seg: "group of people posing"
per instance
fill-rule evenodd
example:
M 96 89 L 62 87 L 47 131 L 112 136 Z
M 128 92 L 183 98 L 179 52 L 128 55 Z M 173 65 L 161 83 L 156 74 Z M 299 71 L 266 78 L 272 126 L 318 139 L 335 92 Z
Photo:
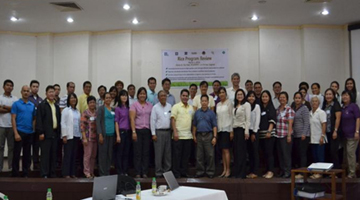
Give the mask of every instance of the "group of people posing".
M 100 176 L 109 175 L 111 164 L 115 165 L 118 174 L 127 175 L 130 163 L 133 162 L 137 178 L 148 178 L 149 163 L 154 162 L 156 177 L 161 177 L 163 173 L 172 170 L 176 178 L 188 177 L 188 164 L 192 154 L 196 159 L 196 178 L 207 176 L 212 179 L 215 175 L 215 164 L 216 152 L 220 152 L 223 170 L 219 177 L 256 178 L 260 175 L 259 167 L 261 151 L 267 168 L 263 178 L 270 178 L 274 177 L 275 160 L 279 161 L 280 177 L 289 178 L 291 167 L 306 167 L 310 162 L 332 162 L 336 169 L 341 168 L 342 162 L 339 148 L 344 150 L 349 178 L 356 178 L 356 152 L 359 142 L 360 116 L 359 105 L 360 97 L 353 78 L 346 79 L 345 90 L 339 95 L 339 83 L 334 80 L 322 95 L 319 83 L 313 83 L 310 88 L 307 82 L 299 83 L 299 90 L 291 96 L 283 90 L 280 81 L 273 82 L 273 97 L 270 91 L 263 89 L 261 83 L 247 80 L 244 89 L 240 86 L 240 74 L 234 73 L 231 77 L 232 87 L 228 88 L 222 87 L 220 81 L 216 80 L 212 82 L 213 93 L 208 94 L 209 82 L 203 81 L 198 85 L 192 83 L 188 89 L 182 89 L 180 93 L 180 102 L 176 103 L 174 95 L 170 93 L 171 80 L 167 78 L 162 80 L 162 90 L 156 92 L 156 79 L 152 77 L 148 79 L 148 89 L 141 87 L 137 91 L 132 83 L 125 90 L 123 81 L 117 81 L 109 90 L 103 85 L 98 87 L 99 99 L 91 95 L 92 85 L 88 80 L 83 83 L 83 94 L 78 97 L 75 93 L 75 83 L 67 82 L 67 94 L 59 98 L 60 88 L 59 84 L 46 86 L 46 98 L 42 99 L 38 94 L 40 83 L 34 79 L 29 86 L 22 86 L 20 99 L 12 95 L 14 83 L 10 80 L 5 80 L 3 86 L 4 92 L 0 97 L 0 172 L 3 168 L 3 159 L 5 139 L 8 145 L 8 163 L 14 177 L 20 176 L 19 167 L 20 156 L 22 151 L 22 176 L 27 177 L 32 158 L 34 167 L 39 166 L 42 178 L 55 177 L 55 169 L 60 156 L 62 163 L 62 176 L 66 178 L 76 177 L 76 160 L 80 159 L 84 175 L 88 178 L 94 177 L 94 170 L 96 163 Z M 321 178 L 321 174 L 313 174 L 312 179 Z M 196 94 L 199 86 L 200 94 Z M 307 91 L 312 89 L 312 95 Z M 234 165 L 230 167 L 233 159 Z

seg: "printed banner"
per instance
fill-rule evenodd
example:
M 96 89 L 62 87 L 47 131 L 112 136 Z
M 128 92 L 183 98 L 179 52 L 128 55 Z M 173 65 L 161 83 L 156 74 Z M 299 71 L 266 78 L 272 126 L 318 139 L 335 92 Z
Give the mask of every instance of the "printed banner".
M 169 78 L 172 82 L 171 86 L 176 87 L 181 87 L 188 86 L 194 83 L 198 85 L 202 81 L 208 81 L 210 86 L 214 80 L 219 80 L 223 86 L 227 86 L 229 78 L 228 57 L 228 49 L 206 49 L 204 50 L 162 50 L 162 78 Z

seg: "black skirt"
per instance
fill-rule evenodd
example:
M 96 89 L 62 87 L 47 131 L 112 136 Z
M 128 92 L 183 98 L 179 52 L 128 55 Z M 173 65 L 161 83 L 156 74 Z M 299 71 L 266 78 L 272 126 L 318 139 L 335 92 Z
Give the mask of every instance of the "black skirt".
M 220 149 L 229 149 L 230 147 L 230 133 L 228 132 L 219 132 L 218 135 L 218 144 Z

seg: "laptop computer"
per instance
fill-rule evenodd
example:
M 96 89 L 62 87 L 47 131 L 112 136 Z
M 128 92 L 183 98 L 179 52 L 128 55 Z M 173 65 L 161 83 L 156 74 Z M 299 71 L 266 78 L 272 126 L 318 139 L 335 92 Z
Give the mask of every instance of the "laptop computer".
M 117 186 L 118 179 L 118 175 L 114 175 L 110 176 L 94 177 L 93 190 L 93 200 L 115 200 L 116 196 Z
M 178 188 L 179 186 L 179 185 L 172 171 L 168 171 L 168 172 L 163 173 L 163 175 L 166 181 L 169 186 L 169 187 L 172 191 Z

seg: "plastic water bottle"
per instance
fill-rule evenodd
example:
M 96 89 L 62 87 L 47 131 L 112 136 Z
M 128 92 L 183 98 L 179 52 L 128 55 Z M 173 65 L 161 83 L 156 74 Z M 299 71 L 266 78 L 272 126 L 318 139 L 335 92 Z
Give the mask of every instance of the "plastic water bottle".
M 157 186 L 156 179 L 157 178 L 153 177 L 152 182 L 152 193 L 155 194 L 157 190 Z
M 52 200 L 53 198 L 51 190 L 51 188 L 49 188 L 47 189 L 46 200 Z
M 141 200 L 141 187 L 140 182 L 137 182 L 136 189 L 136 200 Z
M 5 195 L 3 198 L 3 200 L 9 200 L 7 196 Z

